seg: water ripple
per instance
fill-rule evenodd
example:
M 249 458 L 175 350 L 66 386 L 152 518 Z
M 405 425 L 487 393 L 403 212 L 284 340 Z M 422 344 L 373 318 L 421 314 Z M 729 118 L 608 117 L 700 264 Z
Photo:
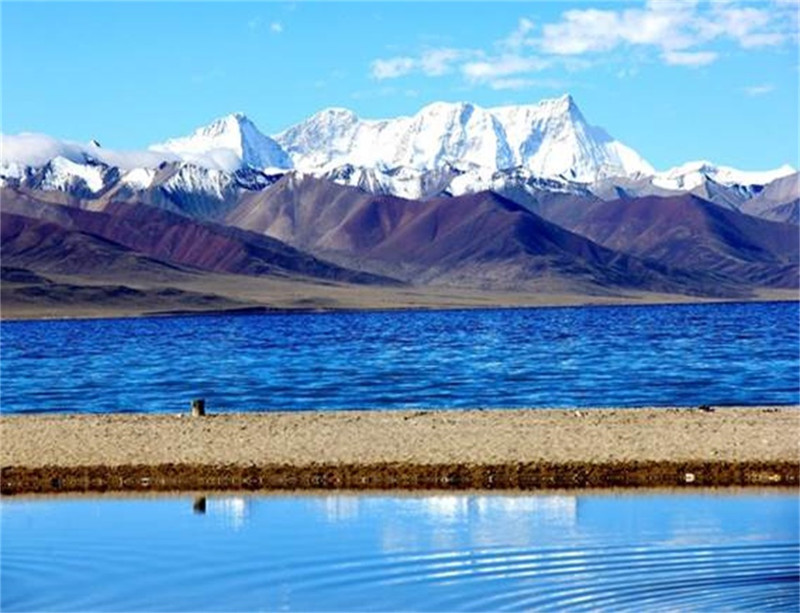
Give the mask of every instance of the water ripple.
M 374 313 L 340 313 L 308 315 L 185 317 L 95 321 L 1 322 L 3 359 L 0 363 L 4 412 L 55 411 L 181 411 L 190 397 L 204 396 L 215 410 L 351 408 L 466 407 L 652 406 L 714 404 L 795 404 L 799 402 L 800 336 L 798 303 L 731 304 Z
M 87 587 L 69 609 L 147 609 L 150 595 L 158 594 L 161 602 L 174 589 L 197 589 L 199 601 L 189 600 L 190 608 L 201 601 L 208 605 L 223 594 L 257 594 L 267 586 L 280 586 L 290 594 L 313 594 L 316 610 L 324 610 L 326 601 L 337 603 L 334 608 L 484 611 L 544 610 L 652 610 L 789 609 L 798 605 L 798 582 L 800 578 L 800 546 L 796 543 L 767 543 L 758 545 L 690 547 L 629 547 L 609 549 L 510 549 L 482 551 L 446 551 L 401 555 L 380 555 L 342 561 L 303 559 L 281 563 L 254 558 L 243 560 L 220 555 L 220 563 L 196 567 L 184 549 L 166 550 L 155 557 L 145 550 L 131 551 L 124 548 L 75 546 L 67 550 L 3 554 L 3 581 L 13 584 L 35 574 L 38 582 Z M 50 610 L 65 605 L 57 592 L 30 593 L 24 608 Z M 92 577 L 103 577 L 102 585 L 88 585 Z M 15 610 L 14 600 L 4 601 L 4 610 Z M 416 594 L 427 594 L 425 601 L 416 600 Z M 216 586 L 210 597 L 206 586 Z

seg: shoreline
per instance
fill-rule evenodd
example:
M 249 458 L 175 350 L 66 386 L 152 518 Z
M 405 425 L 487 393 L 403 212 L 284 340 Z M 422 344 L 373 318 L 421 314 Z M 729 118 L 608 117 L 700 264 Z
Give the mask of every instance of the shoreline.
M 562 301 L 515 304 L 502 303 L 490 304 L 425 304 L 390 306 L 320 306 L 316 307 L 300 306 L 243 305 L 238 307 L 206 309 L 179 309 L 127 312 L 112 308 L 101 308 L 101 312 L 93 314 L 39 314 L 35 309 L 29 314 L 18 314 L 10 317 L 4 316 L 0 305 L 0 322 L 7 323 L 34 321 L 63 321 L 195 317 L 212 317 L 217 316 L 244 317 L 256 315 L 305 315 L 365 313 L 420 312 L 492 310 L 511 310 L 577 308 L 679 306 L 692 306 L 714 304 L 749 304 L 794 303 L 800 302 L 800 294 L 793 295 L 759 296 L 751 298 L 701 298 L 686 296 L 660 297 L 649 299 L 640 299 L 623 297 L 595 299 L 591 295 Z
M 495 410 L 334 411 L 248 413 L 222 413 L 198 417 L 180 414 L 1 415 L 0 422 L 2 481 L 0 489 L 3 495 L 79 492 L 255 491 L 262 490 L 519 490 L 651 487 L 685 488 L 743 486 L 796 488 L 800 482 L 800 407 L 761 407 L 704 410 L 686 408 Z

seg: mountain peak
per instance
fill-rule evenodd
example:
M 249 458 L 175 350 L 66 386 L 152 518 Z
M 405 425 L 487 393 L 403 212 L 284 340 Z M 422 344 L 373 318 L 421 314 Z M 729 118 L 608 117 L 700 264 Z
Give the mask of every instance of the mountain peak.
M 324 119 L 330 121 L 335 120 L 345 122 L 354 122 L 359 120 L 358 116 L 352 110 L 342 107 L 328 107 L 316 113 L 312 118 Z
M 428 111 L 451 111 L 458 112 L 470 109 L 475 109 L 477 106 L 472 103 L 464 101 L 449 102 L 445 101 L 435 101 L 422 108 L 417 114 L 418 114 Z
M 193 135 L 198 136 L 215 136 L 230 132 L 240 131 L 244 125 L 256 126 L 243 112 L 235 112 L 213 120 L 213 121 L 207 125 L 199 127 L 194 131 Z
M 484 168 L 493 171 L 524 167 L 541 177 L 569 176 L 573 181 L 591 182 L 602 176 L 652 174 L 653 168 L 635 152 L 602 131 L 587 124 L 573 97 L 568 93 L 556 98 L 544 100 L 537 104 L 486 108 L 467 102 L 432 102 L 413 115 L 383 120 L 362 120 L 346 109 L 327 109 L 275 136 L 293 160 L 295 166 L 312 172 L 340 167 L 348 164 L 365 168 L 390 169 L 402 167 L 420 170 L 440 169 L 448 165 Z
M 569 116 L 572 120 L 586 122 L 572 95 L 567 93 L 557 98 L 545 99 L 539 102 L 536 106 L 543 115 L 555 116 Z
M 568 108 L 577 107 L 573 97 L 570 93 L 566 93 L 556 98 L 550 99 L 545 99 L 540 102 L 540 104 L 550 104 L 561 107 Z
M 259 169 L 270 168 L 291 168 L 291 162 L 281 147 L 271 138 L 260 132 L 257 127 L 244 113 L 236 112 L 217 119 L 208 124 L 197 129 L 189 136 L 169 140 L 163 143 L 151 146 L 150 150 L 174 153 L 181 157 L 191 159 L 197 156 L 207 156 L 218 157 L 219 150 L 230 152 L 237 158 L 240 165 Z
M 688 162 L 657 174 L 653 180 L 654 184 L 665 189 L 682 190 L 690 190 L 701 186 L 708 179 L 727 186 L 738 185 L 743 186 L 766 185 L 775 180 L 793 174 L 797 171 L 791 166 L 786 164 L 776 169 L 763 171 L 745 171 L 725 166 L 717 165 L 705 160 Z

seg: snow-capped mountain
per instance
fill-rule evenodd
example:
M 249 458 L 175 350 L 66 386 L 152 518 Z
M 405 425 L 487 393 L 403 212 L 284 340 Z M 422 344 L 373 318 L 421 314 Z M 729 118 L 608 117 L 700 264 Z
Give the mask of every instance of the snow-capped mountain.
M 119 169 L 90 158 L 85 158 L 80 161 L 76 161 L 57 155 L 40 167 L 31 166 L 13 162 L 0 166 L 0 186 L 8 184 L 19 185 L 32 189 L 47 191 L 65 192 L 80 198 L 92 198 L 102 193 L 120 180 L 120 173 Z
M 519 105 L 494 108 L 489 111 L 504 125 L 510 147 L 515 154 L 515 165 L 524 167 L 537 177 L 561 178 L 584 183 L 590 183 L 605 177 L 651 175 L 654 171 L 653 167 L 631 148 L 614 139 L 602 128 L 589 125 L 571 95 L 566 95 L 556 99 L 544 100 L 535 105 Z
M 777 179 L 793 174 L 797 171 L 789 165 L 784 165 L 776 169 L 767 171 L 743 171 L 724 166 L 719 166 L 707 161 L 692 161 L 657 174 L 653 178 L 652 183 L 659 187 L 679 191 L 690 191 L 704 184 L 708 178 L 716 183 L 728 186 L 764 186 Z
M 237 113 L 222 117 L 186 136 L 150 146 L 146 151 L 117 151 L 103 147 L 96 141 L 85 144 L 56 140 L 40 134 L 5 135 L 0 143 L 0 184 L 34 190 L 59 191 L 81 199 L 114 197 L 139 199 L 193 216 L 215 217 L 245 193 L 267 189 L 285 172 L 303 173 L 374 193 L 421 199 L 445 195 L 458 196 L 490 189 L 522 203 L 541 198 L 543 193 L 585 195 L 609 199 L 688 192 L 732 209 L 741 210 L 745 202 L 757 196 L 768 183 L 795 172 L 789 165 L 767 172 L 746 172 L 705 162 L 692 162 L 658 173 L 633 150 L 587 122 L 571 95 L 567 95 L 535 104 L 484 108 L 473 104 L 436 102 L 425 107 L 412 116 L 380 120 L 362 119 L 348 109 L 326 109 L 272 137 L 263 134 L 247 116 Z
M 234 154 L 239 166 L 247 166 L 258 169 L 291 169 L 292 162 L 280 145 L 271 138 L 261 133 L 252 121 L 243 114 L 235 113 L 214 121 L 207 126 L 199 128 L 190 136 L 172 139 L 149 147 L 151 151 L 173 153 L 184 159 L 190 159 L 194 156 L 200 157 L 209 156 L 216 158 L 224 165 L 229 165 L 224 157 Z
M 653 168 L 633 150 L 610 137 L 606 132 L 587 123 L 571 96 L 565 95 L 560 98 L 543 101 L 536 105 L 510 106 L 486 109 L 469 103 L 434 103 L 423 108 L 415 116 L 383 120 L 363 120 L 347 109 L 327 109 L 273 137 L 290 156 L 295 167 L 308 172 L 317 173 L 348 165 L 382 170 L 400 168 L 436 171 L 449 165 L 467 169 L 473 166 L 493 171 L 522 167 L 538 177 L 561 177 L 578 182 L 591 182 L 605 176 L 653 174 Z
M 390 169 L 370 168 L 346 164 L 323 173 L 308 173 L 319 178 L 323 178 L 342 185 L 356 187 L 373 194 L 392 195 L 410 199 L 425 199 L 449 193 L 452 180 L 464 172 L 449 165 L 430 170 L 422 170 L 409 167 L 401 167 Z

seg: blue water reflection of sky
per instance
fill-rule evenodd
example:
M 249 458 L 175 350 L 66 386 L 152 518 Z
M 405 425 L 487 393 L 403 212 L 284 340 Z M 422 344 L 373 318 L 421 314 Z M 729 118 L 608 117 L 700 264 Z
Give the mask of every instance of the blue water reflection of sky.
M 538 607 L 546 601 L 562 605 L 588 603 L 626 608 L 646 599 L 669 597 L 680 607 L 725 606 L 724 598 L 757 605 L 794 603 L 797 595 L 798 503 L 794 494 L 747 492 L 743 493 L 483 495 L 397 495 L 206 496 L 204 501 L 193 497 L 9 500 L 2 501 L 1 609 L 5 610 L 195 610 L 450 609 Z

